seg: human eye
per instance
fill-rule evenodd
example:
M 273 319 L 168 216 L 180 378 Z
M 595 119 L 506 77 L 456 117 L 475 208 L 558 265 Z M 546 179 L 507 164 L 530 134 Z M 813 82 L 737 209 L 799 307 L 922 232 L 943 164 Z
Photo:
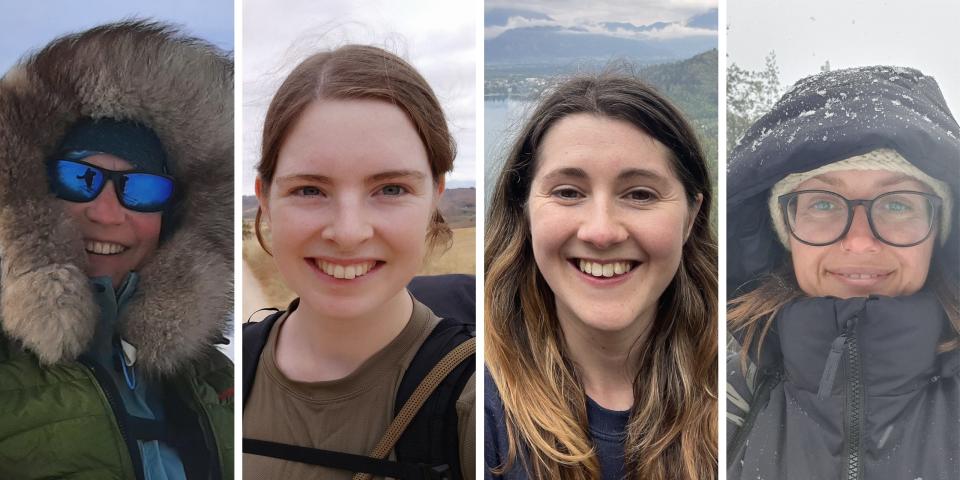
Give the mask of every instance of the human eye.
M 291 192 L 292 195 L 302 197 L 312 197 L 323 196 L 324 194 L 320 188 L 313 186 L 300 186 L 295 188 Z
M 874 208 L 879 208 L 879 213 L 892 217 L 895 216 L 900 218 L 927 215 L 931 209 L 926 207 L 930 203 L 925 198 L 917 194 L 902 193 L 893 195 L 885 196 L 878 203 Z
M 832 213 L 841 209 L 838 199 L 826 194 L 804 194 L 804 197 L 801 197 L 801 204 L 804 210 L 814 213 Z
M 818 199 L 820 200 L 815 200 L 811 203 L 810 207 L 812 210 L 825 212 L 834 210 L 837 207 L 835 203 L 825 199 Z
M 379 189 L 379 193 L 385 196 L 390 197 L 397 197 L 410 192 L 406 187 L 396 184 L 390 184 L 384 186 Z
M 634 189 L 627 192 L 626 196 L 629 200 L 634 201 L 640 203 L 649 203 L 654 201 L 658 199 L 658 195 L 654 191 L 644 188 L 639 189 Z
M 584 195 L 578 190 L 572 187 L 565 186 L 555 188 L 551 192 L 551 196 L 561 200 L 568 201 L 574 201 L 584 197 Z

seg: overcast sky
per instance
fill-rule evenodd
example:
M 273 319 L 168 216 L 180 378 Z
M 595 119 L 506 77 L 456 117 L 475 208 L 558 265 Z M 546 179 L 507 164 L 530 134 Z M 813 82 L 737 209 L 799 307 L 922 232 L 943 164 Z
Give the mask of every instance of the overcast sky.
M 960 42 L 960 3 L 955 0 L 852 0 L 840 2 L 829 0 L 808 0 L 801 2 L 762 0 L 730 0 L 727 9 L 727 42 L 728 60 L 750 69 L 762 68 L 764 58 L 771 50 L 775 50 L 784 88 L 802 78 L 817 72 L 827 59 L 833 69 L 876 64 L 896 65 L 917 68 L 937 80 L 955 117 L 960 116 L 960 55 L 956 52 Z
M 27 0 L 5 2 L 0 17 L 0 72 L 5 72 L 21 57 L 26 53 L 40 48 L 59 36 L 84 30 L 102 24 L 129 18 L 148 18 L 179 24 L 188 34 L 202 38 L 227 51 L 233 51 L 234 31 L 233 0 L 213 0 L 207 1 L 185 0 L 165 0 L 161 2 L 146 0 L 104 0 L 94 1 L 58 0 Z
M 254 166 L 258 160 L 262 122 L 271 97 L 288 72 L 301 60 L 313 52 L 350 43 L 370 44 L 386 48 L 411 62 L 425 77 L 440 99 L 457 142 L 458 152 L 454 170 L 447 178 L 448 187 L 475 185 L 476 139 L 476 70 L 477 54 L 475 41 L 478 10 L 467 3 L 445 0 L 392 1 L 380 0 L 322 2 L 322 8 L 318 8 L 318 2 L 307 0 L 245 0 L 243 17 L 243 144 L 244 194 L 253 194 Z
M 679 21 L 704 12 L 712 8 L 717 8 L 717 0 L 595 0 L 587 2 L 583 0 L 488 0 L 484 2 L 485 8 L 509 8 L 530 10 L 546 14 L 561 23 L 568 25 L 587 22 L 611 21 L 632 23 L 636 25 L 644 25 L 659 21 Z

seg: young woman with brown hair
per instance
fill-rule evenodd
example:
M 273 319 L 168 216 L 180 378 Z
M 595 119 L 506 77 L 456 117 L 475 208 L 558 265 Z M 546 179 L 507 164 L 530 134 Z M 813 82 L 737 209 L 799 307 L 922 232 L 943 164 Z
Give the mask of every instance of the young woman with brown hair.
M 421 468 L 453 478 L 473 478 L 473 362 L 460 360 L 438 390 L 449 399 L 420 409 L 431 427 L 425 445 L 398 440 L 397 447 L 383 439 L 403 413 L 395 399 L 425 348 L 457 348 L 462 343 L 472 345 L 472 308 L 465 322 L 442 321 L 406 289 L 431 247 L 446 245 L 451 235 L 437 208 L 446 173 L 451 170 L 456 150 L 439 102 L 424 78 L 400 58 L 376 47 L 352 45 L 313 55 L 296 67 L 275 94 L 266 116 L 256 189 L 261 208 L 257 216 L 257 237 L 272 255 L 285 284 L 300 296 L 285 311 L 245 330 L 244 407 L 244 473 L 255 478 L 350 478 L 354 471 L 385 475 L 379 468 L 417 471 Z M 270 242 L 260 232 L 261 220 L 270 223 Z M 309 449 L 315 462 L 293 454 Z M 457 278 L 451 281 L 472 285 L 472 279 Z M 385 461 L 393 452 L 399 464 Z M 336 462 L 318 461 L 335 456 Z
M 710 225 L 711 189 L 707 166 L 694 132 L 677 109 L 650 88 L 633 77 L 606 74 L 569 80 L 544 97 L 518 136 L 497 183 L 486 228 L 485 283 L 487 369 L 485 403 L 487 478 L 619 479 L 716 478 L 717 269 L 716 244 Z

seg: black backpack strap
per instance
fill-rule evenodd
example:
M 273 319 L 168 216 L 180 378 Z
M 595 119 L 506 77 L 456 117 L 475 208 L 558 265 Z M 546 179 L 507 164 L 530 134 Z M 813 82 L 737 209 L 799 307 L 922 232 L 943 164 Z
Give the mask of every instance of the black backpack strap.
M 244 408 L 251 391 L 259 361 L 270 332 L 276 322 L 285 312 L 280 310 L 258 322 L 249 322 L 243 323 L 243 345 L 243 360 L 242 383 L 243 394 L 242 399 Z M 289 309 L 295 309 L 299 300 L 294 300 Z
M 437 480 L 446 478 L 443 472 L 428 465 L 404 463 L 378 459 L 366 456 L 253 439 L 243 438 L 242 449 L 244 453 L 276 458 L 295 462 L 355 472 L 361 472 L 379 476 L 408 480 Z
M 727 451 L 728 470 L 735 461 L 739 461 L 742 457 L 746 443 L 755 421 L 761 410 L 765 409 L 769 401 L 771 391 L 781 382 L 783 375 L 781 368 L 767 368 L 758 372 L 757 385 L 749 410 L 746 415 L 742 425 L 728 444 Z
M 476 371 L 473 354 L 468 359 L 459 364 L 440 384 L 420 409 L 399 439 L 393 450 L 400 462 L 433 465 L 441 468 L 446 467 L 451 479 L 461 479 L 458 425 L 456 403 L 465 385 Z M 473 324 L 447 318 L 439 322 L 421 346 L 405 373 L 397 392 L 395 416 L 434 366 L 449 352 L 462 343 L 474 337 Z

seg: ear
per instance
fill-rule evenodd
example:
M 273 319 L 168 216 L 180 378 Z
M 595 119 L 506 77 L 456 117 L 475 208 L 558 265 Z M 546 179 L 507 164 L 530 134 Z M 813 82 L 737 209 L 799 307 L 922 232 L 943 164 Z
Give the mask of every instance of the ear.
M 686 242 L 692 232 L 692 228 L 694 224 L 703 202 L 703 193 L 698 193 L 695 200 L 694 204 L 690 206 L 690 207 L 687 219 L 686 231 L 684 237 L 684 242 Z
M 255 194 L 258 200 L 259 205 L 262 212 L 265 217 L 269 220 L 269 210 L 267 202 L 268 200 L 268 193 L 266 189 L 266 186 L 260 176 L 258 175 L 255 180 Z
M 435 204 L 438 205 L 441 197 L 445 190 L 445 176 L 441 176 L 436 183 L 436 191 Z

